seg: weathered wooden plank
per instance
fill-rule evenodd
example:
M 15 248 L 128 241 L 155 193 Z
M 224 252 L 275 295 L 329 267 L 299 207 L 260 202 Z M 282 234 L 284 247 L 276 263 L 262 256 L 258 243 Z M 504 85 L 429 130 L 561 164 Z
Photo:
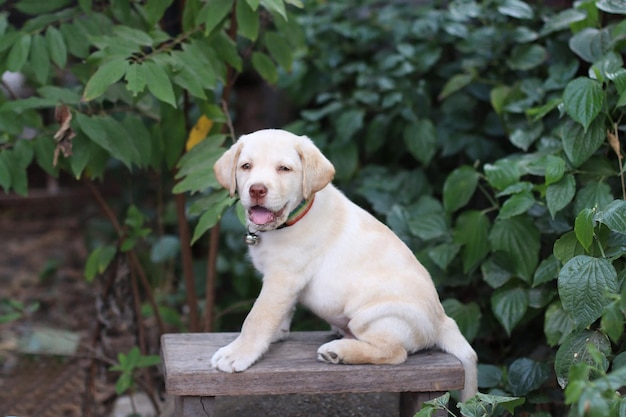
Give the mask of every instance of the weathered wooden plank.
M 426 392 L 456 390 L 463 387 L 464 372 L 461 364 L 454 356 L 436 351 L 427 351 L 413 355 L 402 365 L 334 365 L 322 363 L 316 360 L 316 352 L 319 346 L 328 340 L 329 332 L 293 332 L 287 341 L 275 343 L 260 361 L 244 372 L 232 374 L 224 373 L 211 368 L 210 359 L 214 352 L 234 339 L 238 333 L 167 334 L 162 337 L 162 354 L 164 366 L 166 389 L 169 394 L 185 396 L 219 396 L 367 392 Z
M 216 417 L 215 406 L 215 397 L 176 397 L 175 417 L 187 417 L 191 416 L 198 417 Z

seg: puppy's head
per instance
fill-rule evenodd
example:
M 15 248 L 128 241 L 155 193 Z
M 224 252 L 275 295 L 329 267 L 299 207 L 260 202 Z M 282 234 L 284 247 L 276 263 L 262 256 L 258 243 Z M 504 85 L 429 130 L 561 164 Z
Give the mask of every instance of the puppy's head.
M 315 193 L 323 188 L 332 180 L 335 171 L 333 166 L 308 137 L 295 135 L 286 131 L 269 129 L 242 136 L 214 165 L 214 172 L 219 183 L 230 190 L 231 196 L 237 192 L 248 215 L 248 223 L 256 230 L 272 230 L 285 223 L 290 213 L 304 200 L 310 199 Z

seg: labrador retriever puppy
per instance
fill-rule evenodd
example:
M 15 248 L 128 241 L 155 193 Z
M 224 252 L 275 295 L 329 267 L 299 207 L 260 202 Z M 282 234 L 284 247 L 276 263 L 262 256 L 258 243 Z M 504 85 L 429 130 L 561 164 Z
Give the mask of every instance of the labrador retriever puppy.
M 237 192 L 247 215 L 249 252 L 254 265 L 263 275 L 262 289 L 243 325 L 240 335 L 230 344 L 218 350 L 211 359 L 211 366 L 225 372 L 245 371 L 266 352 L 271 343 L 287 337 L 295 305 L 298 301 L 341 332 L 343 338 L 323 344 L 317 351 L 319 361 L 336 364 L 398 364 L 404 362 L 409 354 L 426 348 L 437 347 L 456 356 L 463 363 L 465 374 L 463 401 L 473 396 L 477 390 L 476 354 L 459 330 L 455 321 L 446 315 L 430 276 L 411 251 L 393 232 L 367 212 L 353 203 L 330 183 L 334 175 L 334 167 L 309 138 L 280 130 L 267 129 L 243 136 L 213 165 L 217 180 L 233 195 Z

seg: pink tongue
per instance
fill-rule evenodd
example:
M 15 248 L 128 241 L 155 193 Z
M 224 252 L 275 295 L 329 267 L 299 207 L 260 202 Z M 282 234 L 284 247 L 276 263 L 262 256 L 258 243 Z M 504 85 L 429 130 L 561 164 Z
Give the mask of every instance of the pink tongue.
M 263 225 L 268 223 L 274 220 L 274 214 L 270 211 L 265 208 L 259 206 L 255 206 L 250 209 L 250 218 L 252 222 L 258 225 Z

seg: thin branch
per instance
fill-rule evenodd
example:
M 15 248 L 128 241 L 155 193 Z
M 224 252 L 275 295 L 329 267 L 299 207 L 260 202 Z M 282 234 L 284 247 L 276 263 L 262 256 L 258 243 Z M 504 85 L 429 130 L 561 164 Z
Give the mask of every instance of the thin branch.
M 177 221 L 179 229 L 179 237 L 181 244 L 181 253 L 184 283 L 185 282 L 187 302 L 189 310 L 189 330 L 192 332 L 197 332 L 201 329 L 198 312 L 198 301 L 195 289 L 195 285 L 193 269 L 193 261 L 190 242 L 191 240 L 189 226 L 185 212 L 186 199 L 184 194 L 176 194 L 175 197 L 177 217 Z
M 213 328 L 214 316 L 213 318 L 215 299 L 215 287 L 217 272 L 217 261 L 219 245 L 219 238 L 220 226 L 218 222 L 210 231 L 207 259 L 206 284 L 205 287 L 205 303 L 203 321 L 205 331 L 211 331 Z M 237 75 L 234 68 L 230 64 L 227 68 L 226 84 L 222 92 L 221 102 L 224 112 L 227 116 L 228 123 L 224 125 L 223 130 L 229 129 L 233 142 L 236 137 L 229 115 L 228 104 L 230 102 L 232 89 Z M 236 41 L 237 33 L 236 5 L 233 3 L 230 25 L 228 35 L 231 39 Z
M 131 267 L 136 271 L 139 276 L 146 293 L 146 296 L 154 312 L 159 328 L 159 333 L 162 334 L 165 332 L 165 327 L 150 285 L 144 270 L 135 252 L 132 249 L 129 253 L 129 258 L 131 262 Z M 115 214 L 106 201 L 96 186 L 90 181 L 84 178 L 83 182 L 87 185 L 98 204 L 115 229 L 119 239 L 122 239 L 125 233 Z

